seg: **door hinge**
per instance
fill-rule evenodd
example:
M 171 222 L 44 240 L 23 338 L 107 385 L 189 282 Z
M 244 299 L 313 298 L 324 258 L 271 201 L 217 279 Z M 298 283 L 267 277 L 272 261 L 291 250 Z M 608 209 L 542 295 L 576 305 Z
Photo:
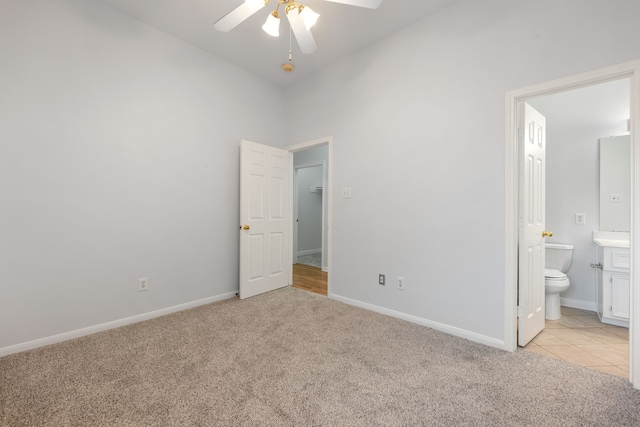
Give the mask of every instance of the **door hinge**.
M 522 317 L 523 315 L 523 311 L 522 306 L 517 306 L 517 317 Z

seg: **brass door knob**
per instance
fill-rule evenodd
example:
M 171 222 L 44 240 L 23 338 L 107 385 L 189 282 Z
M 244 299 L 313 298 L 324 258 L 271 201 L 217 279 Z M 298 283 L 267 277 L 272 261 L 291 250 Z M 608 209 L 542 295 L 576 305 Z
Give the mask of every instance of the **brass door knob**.
M 243 228 L 245 230 L 250 230 L 250 226 L 248 225 L 244 225 Z
M 549 231 L 543 231 L 542 233 L 542 237 L 552 237 L 553 235 L 553 233 Z

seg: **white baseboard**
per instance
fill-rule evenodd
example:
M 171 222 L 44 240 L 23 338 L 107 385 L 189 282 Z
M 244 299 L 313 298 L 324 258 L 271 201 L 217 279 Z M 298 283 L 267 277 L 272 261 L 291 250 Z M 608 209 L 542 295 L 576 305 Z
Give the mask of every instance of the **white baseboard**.
M 571 299 L 565 298 L 560 298 L 561 306 L 563 306 L 595 312 L 597 311 L 595 302 L 591 302 Z
M 300 251 L 297 252 L 298 256 L 308 255 L 322 252 L 322 251 L 321 247 L 320 249 L 315 249 Z
M 77 338 L 99 332 L 143 321 L 192 308 L 235 297 L 237 293 L 237 291 L 227 293 L 202 299 L 161 309 L 92 326 L 38 339 L 6 347 L 0 348 L 0 357 L 57 343 Z
M 630 328 L 630 322 L 628 321 L 624 321 L 610 318 L 602 317 L 599 312 L 598 314 L 597 312 L 599 320 L 603 323 L 622 327 L 629 328 Z
M 332 293 L 329 298 L 340 302 L 399 319 L 424 326 L 478 343 L 503 350 L 507 350 L 504 341 L 472 332 L 448 325 L 393 310 L 367 303 L 340 296 Z

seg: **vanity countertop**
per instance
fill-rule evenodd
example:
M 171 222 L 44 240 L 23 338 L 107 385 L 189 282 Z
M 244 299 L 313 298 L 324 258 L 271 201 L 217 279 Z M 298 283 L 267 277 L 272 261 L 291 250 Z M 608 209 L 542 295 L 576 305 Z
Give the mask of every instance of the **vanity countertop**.
M 597 231 L 593 231 L 593 241 L 600 246 L 604 247 L 608 247 L 629 248 L 629 232 L 617 232 Z
M 610 247 L 629 248 L 629 242 L 628 240 L 624 240 L 602 239 L 594 239 L 594 242 L 600 246 L 606 247 Z

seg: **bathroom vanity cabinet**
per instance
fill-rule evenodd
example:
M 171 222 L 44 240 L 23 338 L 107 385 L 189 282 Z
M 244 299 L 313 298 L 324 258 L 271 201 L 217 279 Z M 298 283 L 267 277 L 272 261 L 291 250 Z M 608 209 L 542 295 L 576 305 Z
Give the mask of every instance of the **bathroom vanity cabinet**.
M 630 281 L 629 270 L 630 260 L 628 248 L 616 247 L 598 246 L 598 262 L 603 268 L 598 270 L 597 293 L 598 302 L 597 300 L 598 313 L 600 320 L 604 323 L 625 327 L 629 327 L 630 300 Z

